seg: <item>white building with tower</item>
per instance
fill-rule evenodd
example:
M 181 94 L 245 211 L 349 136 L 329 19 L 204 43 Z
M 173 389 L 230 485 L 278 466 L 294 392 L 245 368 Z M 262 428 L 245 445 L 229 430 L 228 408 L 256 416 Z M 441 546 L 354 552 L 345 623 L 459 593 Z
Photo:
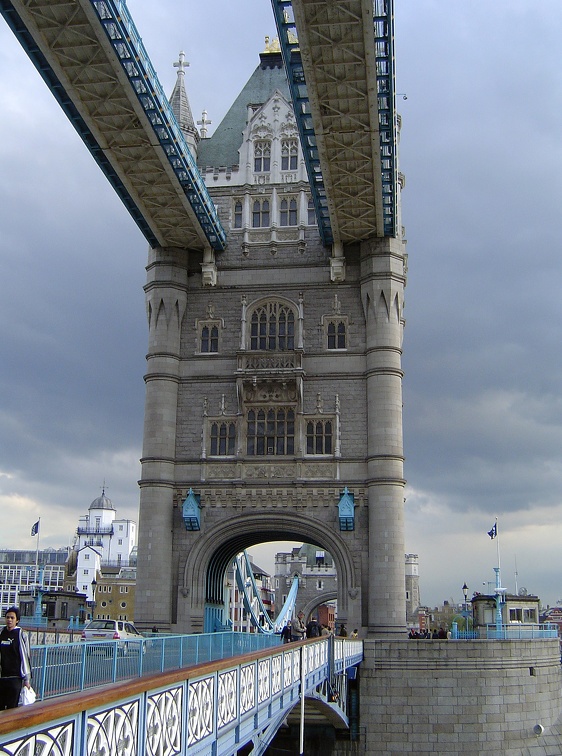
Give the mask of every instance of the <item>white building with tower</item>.
M 94 601 L 95 581 L 102 567 L 129 567 L 132 553 L 136 544 L 136 522 L 126 519 L 117 519 L 115 508 L 103 489 L 101 496 L 92 501 L 87 514 L 80 517 L 76 534 L 75 550 L 77 551 L 76 564 L 76 587 L 79 592 L 87 593 L 88 601 Z

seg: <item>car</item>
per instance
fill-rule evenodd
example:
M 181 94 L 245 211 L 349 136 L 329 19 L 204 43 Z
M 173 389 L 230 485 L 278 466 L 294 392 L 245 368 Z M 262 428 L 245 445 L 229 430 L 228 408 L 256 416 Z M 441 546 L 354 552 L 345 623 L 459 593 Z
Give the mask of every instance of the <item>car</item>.
M 143 642 L 143 637 L 131 622 L 116 620 L 108 620 L 96 619 L 91 621 L 83 630 L 81 636 L 81 641 L 118 641 L 117 646 L 119 653 L 126 655 L 130 650 L 146 652 Z

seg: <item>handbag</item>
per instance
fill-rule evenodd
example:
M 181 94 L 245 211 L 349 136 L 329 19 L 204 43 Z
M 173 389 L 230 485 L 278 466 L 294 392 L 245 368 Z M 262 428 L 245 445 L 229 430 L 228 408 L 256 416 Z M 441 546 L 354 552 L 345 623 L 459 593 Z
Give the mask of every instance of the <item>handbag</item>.
M 36 699 L 36 694 L 32 687 L 26 687 L 25 684 L 22 688 L 20 695 L 19 704 L 21 706 L 29 705 L 35 703 Z

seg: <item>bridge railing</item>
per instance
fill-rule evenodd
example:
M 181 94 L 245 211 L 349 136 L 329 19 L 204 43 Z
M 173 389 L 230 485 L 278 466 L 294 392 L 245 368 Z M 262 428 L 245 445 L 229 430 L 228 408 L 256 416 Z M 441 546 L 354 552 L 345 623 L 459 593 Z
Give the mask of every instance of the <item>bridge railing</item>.
M 457 624 L 453 622 L 451 630 L 451 640 L 472 640 L 476 639 L 491 640 L 533 640 L 549 638 L 556 638 L 558 634 L 557 626 L 552 623 L 536 624 L 502 624 L 501 626 L 493 625 L 480 626 L 472 630 L 459 630 Z
M 136 641 L 86 641 L 56 645 L 32 646 L 32 682 L 40 700 L 79 691 L 128 679 L 185 668 L 200 664 L 258 651 L 279 645 L 279 636 L 243 633 L 224 632 L 209 634 L 152 637 Z
M 281 645 L 276 648 L 225 660 L 122 682 L 101 688 L 64 696 L 0 714 L 0 752 L 8 756 L 29 753 L 53 753 L 74 756 L 97 753 L 158 754 L 231 754 L 250 741 L 260 737 L 272 725 L 275 730 L 300 699 L 302 682 L 305 695 L 313 695 L 331 673 L 331 659 L 358 660 L 362 657 L 361 642 L 355 641 L 353 646 L 341 647 L 346 642 L 336 637 Z

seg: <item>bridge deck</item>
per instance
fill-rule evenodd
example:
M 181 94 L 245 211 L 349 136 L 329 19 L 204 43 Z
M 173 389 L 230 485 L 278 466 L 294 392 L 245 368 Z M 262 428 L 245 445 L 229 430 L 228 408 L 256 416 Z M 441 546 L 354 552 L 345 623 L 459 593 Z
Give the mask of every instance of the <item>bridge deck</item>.
M 336 707 L 327 700 L 336 675 L 345 687 L 345 669 L 362 661 L 362 641 L 327 638 L 285 645 L 269 650 L 162 674 L 127 681 L 5 712 L 0 719 L 0 745 L 3 754 L 50 752 L 73 756 L 100 753 L 124 753 L 141 756 L 154 753 L 232 755 L 245 744 L 254 741 L 254 754 L 262 753 L 285 717 L 300 699 L 301 683 L 306 696 L 324 696 L 327 706 Z M 338 701 L 345 703 L 344 686 L 339 692 Z M 342 726 L 346 719 L 345 710 L 340 708 Z

